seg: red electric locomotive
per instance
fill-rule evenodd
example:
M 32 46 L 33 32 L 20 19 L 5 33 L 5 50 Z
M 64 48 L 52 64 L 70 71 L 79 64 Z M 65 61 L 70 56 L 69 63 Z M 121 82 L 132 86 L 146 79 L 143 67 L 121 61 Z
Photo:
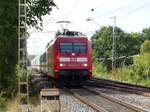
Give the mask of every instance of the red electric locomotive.
M 82 81 L 83 81 L 92 77 L 92 52 L 91 43 L 89 39 L 85 36 L 80 34 L 79 32 L 75 32 L 66 30 L 65 29 L 63 33 L 57 33 L 57 35 L 55 41 L 54 41 L 48 45 L 45 51 L 40 57 L 39 61 L 40 65 L 40 71 L 46 74 L 51 77 L 52 77 L 57 81 L 61 81 L 68 82 L 73 80 Z

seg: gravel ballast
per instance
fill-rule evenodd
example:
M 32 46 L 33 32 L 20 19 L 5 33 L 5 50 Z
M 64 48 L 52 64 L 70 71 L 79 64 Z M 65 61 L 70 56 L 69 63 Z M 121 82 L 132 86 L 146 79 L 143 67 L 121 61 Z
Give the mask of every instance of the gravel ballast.
M 129 93 L 125 93 L 117 91 L 110 90 L 106 89 L 95 88 L 91 88 L 96 90 L 102 92 L 106 94 L 117 98 L 123 101 L 125 101 L 133 104 L 144 108 L 148 110 L 150 110 L 150 97 L 143 96 Z
M 63 91 L 60 95 L 61 111 L 59 112 L 95 112 L 92 108 L 88 107 L 88 106 L 77 99 L 71 95 L 64 92 Z M 50 111 L 54 110 L 55 106 L 58 107 L 57 103 L 56 106 L 54 101 L 46 100 L 47 99 L 41 101 L 44 103 L 42 104 L 43 112 L 52 112 Z M 30 110 L 33 112 L 41 112 L 41 107 L 40 102 L 36 105 L 32 105 L 31 103 L 30 108 Z
M 71 95 L 66 93 L 63 93 L 61 96 L 61 102 L 62 108 L 67 108 L 71 111 L 69 112 L 95 112 L 92 108 L 88 107 L 88 106 L 77 99 Z M 65 112 L 64 110 L 63 112 Z

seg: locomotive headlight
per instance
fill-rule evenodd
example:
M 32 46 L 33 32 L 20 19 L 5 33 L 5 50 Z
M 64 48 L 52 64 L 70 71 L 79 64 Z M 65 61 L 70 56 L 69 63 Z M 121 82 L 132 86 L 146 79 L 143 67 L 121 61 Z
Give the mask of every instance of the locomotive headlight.
M 87 67 L 87 64 L 83 64 L 83 66 Z
M 72 53 L 72 56 L 76 55 L 74 54 L 76 53 Z
M 63 65 L 64 64 L 60 64 L 61 68 Z

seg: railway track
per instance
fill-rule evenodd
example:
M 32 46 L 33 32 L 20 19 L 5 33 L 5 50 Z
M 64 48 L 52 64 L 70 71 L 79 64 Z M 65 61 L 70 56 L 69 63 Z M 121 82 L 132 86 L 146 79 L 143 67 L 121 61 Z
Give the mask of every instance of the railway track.
M 70 89 L 66 88 L 63 90 L 69 93 L 78 99 L 85 104 L 92 108 L 94 111 L 99 112 L 149 112 L 149 111 L 142 108 L 129 103 L 125 102 L 113 97 L 107 95 L 98 91 L 93 90 L 86 87 L 82 87 L 84 88 L 76 89 Z
M 102 92 L 90 89 L 86 88 L 88 87 L 83 86 L 83 88 L 73 89 L 65 89 L 65 90 L 88 106 L 90 107 L 97 112 L 149 112 L 149 111 L 137 106 L 131 104 L 126 102 L 124 102 L 113 97 L 111 97 Z M 138 91 L 141 95 L 141 92 L 146 93 L 149 95 L 149 88 L 140 86 L 138 89 L 138 86 L 133 86 L 133 87 L 128 86 L 128 84 L 123 85 L 123 84 L 119 82 L 120 83 L 115 83 L 115 81 L 103 80 L 95 78 L 94 78 L 91 80 L 87 81 L 85 85 L 88 86 L 93 87 L 91 86 L 98 87 L 104 87 L 110 89 L 110 88 L 114 90 L 114 87 L 115 89 L 120 91 L 120 90 L 124 89 L 128 92 L 132 90 L 132 91 L 136 92 Z M 44 86 L 40 86 L 44 84 L 45 87 L 45 83 L 42 84 L 43 81 L 47 81 L 47 77 L 46 79 L 45 77 L 41 79 L 38 76 L 37 79 L 33 80 L 32 82 L 33 86 L 35 82 L 35 85 L 38 85 L 33 87 L 37 89 L 38 89 L 37 86 L 39 86 L 39 90 Z M 142 89 L 143 88 L 145 89 Z
M 130 88 L 134 89 L 133 88 L 140 90 L 139 89 L 143 90 L 141 91 L 146 91 L 150 92 L 150 87 L 146 87 L 144 86 L 138 85 L 127 83 L 122 82 L 118 81 L 111 80 L 107 79 L 98 78 L 94 78 L 91 80 L 96 80 L 106 82 L 108 82 L 112 84 L 115 83 L 113 84 L 118 84 L 122 85 L 127 86 L 129 87 L 130 85 Z
M 146 87 L 138 85 L 131 84 L 127 83 L 120 82 L 118 81 L 114 81 L 105 79 L 97 78 L 92 78 L 92 79 L 85 82 L 84 85 L 89 86 L 95 87 L 99 87 L 108 89 L 115 90 L 123 92 L 127 92 L 137 94 L 137 95 L 150 96 L 150 87 Z
M 150 98 L 150 87 L 146 87 L 138 85 L 131 84 L 127 83 L 119 82 L 120 81 L 115 81 L 107 79 L 95 78 L 91 78 L 93 79 L 87 81 L 82 85 L 88 86 L 101 88 L 105 88 L 107 89 L 119 91 L 124 92 L 133 93 L 139 95 L 145 96 L 149 96 Z M 32 77 L 34 77 L 31 81 L 31 86 L 34 86 L 31 88 L 37 88 L 36 91 L 40 91 L 40 88 L 47 86 L 45 87 L 50 87 L 47 85 L 52 85 L 47 77 L 40 76 L 42 75 L 40 74 L 36 74 L 36 78 L 35 76 Z M 38 88 L 39 86 L 39 90 Z

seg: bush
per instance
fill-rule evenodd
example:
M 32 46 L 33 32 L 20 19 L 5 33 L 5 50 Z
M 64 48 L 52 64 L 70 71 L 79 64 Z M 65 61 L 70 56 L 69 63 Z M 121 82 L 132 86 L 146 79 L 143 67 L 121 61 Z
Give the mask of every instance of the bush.
M 133 71 L 132 71 L 134 75 L 136 75 L 140 76 L 141 79 L 145 79 L 148 75 L 150 79 L 150 73 L 149 75 L 148 70 L 150 67 L 150 54 L 148 53 L 143 53 L 145 54 L 141 54 L 137 57 L 135 57 L 133 61 L 134 61 L 134 63 L 131 68 Z
M 93 71 L 93 75 L 99 77 L 108 77 L 107 68 L 102 64 L 104 63 L 94 62 Z
M 142 43 L 140 51 L 143 55 L 143 53 L 150 53 L 150 40 L 145 40 L 143 44 Z
M 0 108 L 4 108 L 6 101 L 6 97 L 5 96 L 6 92 L 4 91 L 2 92 L 0 92 Z
M 131 77 L 130 72 L 131 74 L 131 70 L 128 69 L 130 68 L 125 67 L 123 68 L 118 68 L 116 71 L 116 79 L 123 81 L 129 81 Z

